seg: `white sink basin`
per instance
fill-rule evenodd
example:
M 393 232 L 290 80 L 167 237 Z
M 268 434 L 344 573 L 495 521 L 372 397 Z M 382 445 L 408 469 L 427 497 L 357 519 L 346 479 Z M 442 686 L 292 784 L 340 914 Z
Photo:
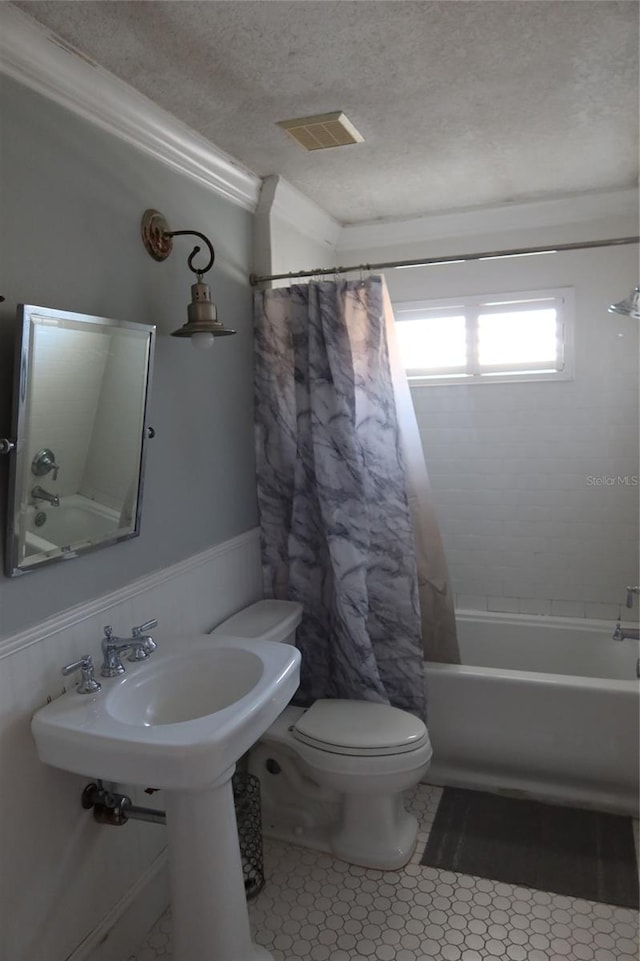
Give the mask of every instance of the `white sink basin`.
M 167 663 L 152 663 L 146 671 L 138 671 L 135 677 L 125 678 L 119 686 L 109 692 L 106 701 L 106 709 L 113 719 L 130 724 L 147 726 L 177 724 L 201 718 L 222 711 L 239 702 L 254 690 L 264 674 L 264 660 L 254 652 L 237 648 L 208 646 L 204 651 L 198 649 L 182 656 L 178 662 L 174 661 L 167 670 Z
M 125 662 L 126 673 L 114 679 L 101 679 L 102 691 L 95 695 L 81 695 L 73 689 L 34 714 L 32 729 L 41 761 L 74 773 L 111 781 L 180 791 L 205 788 L 221 777 L 264 732 L 288 704 L 299 683 L 300 652 L 290 645 L 204 635 L 165 640 L 148 660 L 136 663 Z

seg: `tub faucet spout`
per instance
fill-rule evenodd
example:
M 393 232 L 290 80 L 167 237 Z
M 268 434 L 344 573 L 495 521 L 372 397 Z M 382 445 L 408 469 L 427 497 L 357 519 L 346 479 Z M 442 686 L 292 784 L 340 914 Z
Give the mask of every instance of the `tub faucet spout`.
M 612 640 L 621 641 L 627 639 L 640 640 L 640 629 L 636 628 L 623 628 L 620 621 L 618 620 L 614 631 L 612 635 Z
M 57 508 L 60 504 L 59 496 L 51 493 L 42 488 L 41 486 L 37 485 L 31 490 L 31 495 L 34 500 L 42 500 L 46 501 Z

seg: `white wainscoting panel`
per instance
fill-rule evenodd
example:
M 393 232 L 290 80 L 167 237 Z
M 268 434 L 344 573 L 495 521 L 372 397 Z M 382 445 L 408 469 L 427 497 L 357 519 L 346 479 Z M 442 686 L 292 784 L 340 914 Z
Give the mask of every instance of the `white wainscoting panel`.
M 99 662 L 102 627 L 111 622 L 116 633 L 126 634 L 132 626 L 155 616 L 160 624 L 153 634 L 160 645 L 169 632 L 203 633 L 262 595 L 258 530 L 253 530 L 178 564 L 58 615 L 30 630 L 4 640 L 0 648 L 0 757 L 2 813 L 0 826 L 0 961 L 123 961 L 141 941 L 158 911 L 166 906 L 164 870 L 165 827 L 136 821 L 117 829 L 98 825 L 80 806 L 80 793 L 88 780 L 48 767 L 38 760 L 30 729 L 31 716 L 47 699 L 57 696 L 71 679 L 61 678 L 60 667 L 88 652 Z M 136 803 L 163 808 L 161 792 L 149 798 L 141 788 L 121 787 Z M 36 590 L 37 573 L 31 576 Z

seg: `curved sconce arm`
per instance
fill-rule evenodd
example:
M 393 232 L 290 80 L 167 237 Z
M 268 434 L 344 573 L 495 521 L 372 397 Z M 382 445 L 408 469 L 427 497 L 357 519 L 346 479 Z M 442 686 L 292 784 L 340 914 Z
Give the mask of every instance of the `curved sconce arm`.
M 195 236 L 205 243 L 210 258 L 204 267 L 194 267 L 193 259 L 200 253 L 201 247 L 196 244 L 187 260 L 188 268 L 196 275 L 197 281 L 191 288 L 192 299 L 188 307 L 188 322 L 172 333 L 172 337 L 190 337 L 193 345 L 202 348 L 212 346 L 215 337 L 234 334 L 235 330 L 226 327 L 217 317 L 217 309 L 211 298 L 209 285 L 203 282 L 203 275 L 209 271 L 214 264 L 215 256 L 213 245 L 203 233 L 193 230 L 171 230 L 164 216 L 157 210 L 147 209 L 142 218 L 141 229 L 142 239 L 146 250 L 153 259 L 160 262 L 165 260 L 173 250 L 172 238 L 179 236 Z
M 199 268 L 194 267 L 192 262 L 195 256 L 200 252 L 201 248 L 196 245 L 187 259 L 187 264 L 190 270 L 200 278 L 212 268 L 215 260 L 215 251 L 209 239 L 201 232 L 189 230 L 180 230 L 176 231 L 169 231 L 165 234 L 170 238 L 178 236 L 195 236 L 201 239 L 207 246 L 209 253 L 209 260 L 206 266 Z
M 214 248 L 208 238 L 203 233 L 193 230 L 181 230 L 171 231 L 165 217 L 159 211 L 152 209 L 147 209 L 143 216 L 141 226 L 142 239 L 145 247 L 152 258 L 159 262 L 164 261 L 171 253 L 173 249 L 172 238 L 178 236 L 196 236 L 206 244 L 209 254 L 209 261 L 206 266 L 199 268 L 193 267 L 193 259 L 201 250 L 200 246 L 195 246 L 188 258 L 188 268 L 197 275 L 201 276 L 210 270 L 215 260 Z

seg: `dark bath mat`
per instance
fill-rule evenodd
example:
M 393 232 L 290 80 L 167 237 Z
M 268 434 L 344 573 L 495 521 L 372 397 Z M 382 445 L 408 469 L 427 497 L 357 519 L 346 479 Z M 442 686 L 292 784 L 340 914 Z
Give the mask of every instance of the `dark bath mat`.
M 639 907 L 638 871 L 631 818 L 454 788 L 445 787 L 421 862 L 424 865 L 579 898 L 632 908 Z

